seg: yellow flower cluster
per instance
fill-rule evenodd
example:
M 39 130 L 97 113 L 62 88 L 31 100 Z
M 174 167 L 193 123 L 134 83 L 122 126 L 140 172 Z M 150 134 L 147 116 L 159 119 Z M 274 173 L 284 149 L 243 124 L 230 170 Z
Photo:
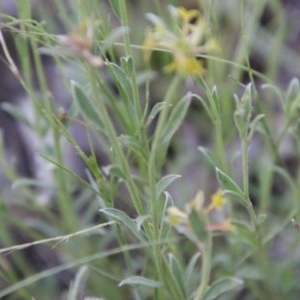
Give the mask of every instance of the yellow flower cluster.
M 219 190 L 211 196 L 211 200 L 208 206 L 204 207 L 204 195 L 203 191 L 199 191 L 194 198 L 188 203 L 183 211 L 174 206 L 169 207 L 167 213 L 168 211 L 167 221 L 170 225 L 175 227 L 179 229 L 179 231 L 190 231 L 189 215 L 193 210 L 199 213 L 204 213 L 208 215 L 213 211 L 222 209 L 226 204 L 226 199 L 223 194 L 222 190 Z M 232 225 L 230 218 L 226 218 L 221 222 L 216 224 L 212 223 L 208 223 L 205 229 L 209 231 L 234 231 L 234 225 Z
M 188 10 L 183 7 L 175 8 L 171 6 L 170 10 L 173 22 L 169 25 L 156 15 L 148 14 L 148 17 L 154 26 L 147 31 L 145 40 L 143 46 L 145 50 L 145 56 L 146 60 L 150 59 L 153 50 L 162 50 L 171 52 L 173 58 L 171 63 L 164 69 L 168 72 L 177 72 L 185 76 L 190 75 L 202 74 L 205 70 L 201 61 L 197 59 L 197 55 L 218 51 L 218 46 L 216 41 L 212 36 L 210 29 L 205 19 L 198 10 Z

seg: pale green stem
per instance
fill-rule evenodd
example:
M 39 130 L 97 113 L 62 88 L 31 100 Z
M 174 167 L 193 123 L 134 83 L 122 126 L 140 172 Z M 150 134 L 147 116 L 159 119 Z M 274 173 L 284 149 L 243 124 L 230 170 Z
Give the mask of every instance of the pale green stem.
M 182 79 L 180 75 L 176 75 L 173 80 L 169 87 L 164 100 L 164 106 L 160 114 L 157 126 L 155 132 L 150 154 L 149 161 L 149 167 L 148 171 L 149 181 L 150 196 L 151 210 L 153 221 L 154 227 L 154 231 L 157 233 L 160 222 L 159 215 L 161 211 L 158 205 L 158 200 L 156 196 L 155 186 L 156 184 L 157 176 L 159 173 L 161 165 L 157 166 L 157 159 L 160 152 L 160 143 L 165 124 L 171 107 L 174 101 L 179 98 L 176 95 L 177 89 Z M 159 237 L 155 233 L 155 238 Z
M 203 300 L 209 284 L 211 271 L 211 265 L 212 245 L 212 238 L 211 234 L 208 234 L 208 238 L 205 244 L 201 245 L 200 249 L 202 253 L 202 262 L 201 279 L 200 284 L 195 297 L 194 300 Z
M 89 66 L 88 71 L 89 80 L 90 80 L 92 88 L 92 92 L 95 99 L 95 104 L 98 108 L 97 110 L 101 115 L 101 119 L 105 127 L 107 134 L 112 146 L 112 148 L 119 162 L 122 169 L 127 176 L 126 184 L 134 205 L 138 215 L 144 215 L 144 209 L 141 200 L 140 200 L 137 188 L 133 180 L 128 162 L 123 152 L 120 144 L 118 140 L 118 137 L 108 113 L 104 103 L 100 97 L 99 99 L 99 91 L 97 87 L 96 82 L 97 74 L 93 67 Z
M 180 75 L 176 75 L 170 85 L 166 94 L 164 101 L 165 104 L 160 114 L 153 140 L 149 159 L 148 172 L 149 184 L 150 198 L 151 214 L 153 222 L 152 239 L 156 242 L 159 238 L 159 228 L 161 221 L 160 221 L 162 209 L 156 194 L 156 185 L 157 177 L 160 171 L 160 165 L 157 165 L 157 159 L 160 152 L 160 142 L 166 121 L 171 107 L 173 103 L 178 97 L 176 96 L 176 92 L 180 83 L 182 79 Z M 158 244 L 154 244 L 153 248 L 154 256 L 154 260 L 159 277 L 166 283 L 168 282 L 168 277 L 163 267 L 163 259 L 160 247 Z M 173 291 L 169 289 L 169 292 L 175 296 L 174 290 L 175 291 L 177 286 L 173 286 Z M 180 299 L 178 294 L 177 297 L 172 299 Z

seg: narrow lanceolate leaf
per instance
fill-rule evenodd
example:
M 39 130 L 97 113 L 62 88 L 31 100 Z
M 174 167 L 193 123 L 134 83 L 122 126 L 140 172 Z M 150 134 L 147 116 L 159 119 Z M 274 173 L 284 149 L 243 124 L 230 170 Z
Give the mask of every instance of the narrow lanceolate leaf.
M 109 0 L 110 5 L 113 10 L 113 11 L 118 18 L 120 19 L 120 13 L 119 4 L 119 0 Z
M 193 93 L 187 93 L 174 107 L 168 119 L 164 132 L 162 136 L 162 144 L 166 143 L 170 143 L 169 142 L 182 123 L 182 122 L 185 117 L 191 102 L 192 94 Z
M 206 242 L 209 236 L 207 235 L 209 234 L 206 229 L 207 225 L 207 216 L 203 213 L 199 213 L 197 212 L 193 209 L 191 213 L 189 215 L 189 220 L 194 233 L 196 237 L 199 242 Z
M 79 84 L 72 80 L 71 82 L 72 90 L 73 97 L 77 104 L 80 109 L 80 111 L 83 115 L 87 121 L 91 121 L 96 125 L 101 128 L 103 128 L 103 126 L 99 116 L 95 110 L 92 106 L 91 102 L 88 99 L 88 98 Z
M 216 281 L 212 284 L 206 293 L 204 297 L 204 300 L 211 300 L 218 299 L 219 296 L 230 290 L 239 288 L 243 283 L 243 281 L 237 278 L 229 277 L 228 278 L 224 278 Z
M 199 146 L 198 149 L 204 156 L 209 163 L 213 166 L 217 165 L 216 164 L 216 159 L 212 151 L 207 148 Z
M 253 247 L 257 247 L 258 245 L 258 238 L 255 231 L 245 222 L 240 221 L 236 221 L 235 220 L 234 225 L 239 236 L 241 240 L 247 242 L 247 244 L 249 244 Z
M 156 197 L 158 198 L 172 182 L 178 178 L 182 177 L 180 176 L 182 175 L 174 174 L 169 174 L 160 179 L 160 180 L 156 185 Z
M 25 114 L 19 107 L 14 105 L 10 103 L 5 102 L 1 104 L 1 110 L 2 110 L 8 113 L 16 119 L 22 123 L 26 125 L 30 128 L 32 128 L 32 125 L 30 121 Z
M 195 268 L 202 253 L 200 252 L 196 252 L 190 260 L 187 266 L 185 273 L 185 278 L 188 285 L 191 280 L 192 280 L 192 276 L 194 275 Z
M 136 222 L 131 219 L 127 214 L 120 210 L 112 208 L 106 208 L 99 210 L 99 211 L 114 219 L 123 223 L 141 242 L 146 242 L 146 238 L 143 232 L 144 231 L 139 230 L 137 225 Z
M 222 186 L 225 191 L 226 189 L 227 194 L 231 194 L 237 197 L 239 201 L 243 204 L 246 204 L 246 198 L 243 191 L 241 189 L 234 181 L 233 179 L 223 172 L 218 168 L 216 168 L 217 179 Z
M 107 63 L 108 68 L 112 76 L 120 94 L 122 98 L 123 99 L 127 101 L 131 101 L 132 95 L 132 91 L 131 84 L 127 75 L 125 71 L 116 64 L 114 63 Z
M 174 277 L 177 282 L 179 288 L 183 297 L 183 299 L 187 299 L 187 294 L 185 286 L 185 280 L 183 272 L 175 256 L 171 253 L 167 256 L 169 256 L 169 263 L 172 273 Z
M 162 283 L 159 282 L 154 280 L 148 279 L 144 277 L 138 276 L 131 276 L 121 281 L 118 286 L 128 285 L 133 286 L 143 286 L 151 288 L 158 288 L 162 287 Z
M 149 126 L 150 124 L 161 110 L 164 108 L 165 104 L 165 102 L 159 102 L 155 104 L 152 109 L 148 117 L 146 124 L 146 126 Z

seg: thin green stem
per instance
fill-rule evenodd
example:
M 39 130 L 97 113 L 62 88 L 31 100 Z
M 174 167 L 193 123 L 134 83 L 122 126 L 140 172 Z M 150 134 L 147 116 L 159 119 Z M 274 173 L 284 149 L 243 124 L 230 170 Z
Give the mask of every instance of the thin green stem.
M 133 95 L 132 94 L 134 108 L 135 110 L 137 123 L 138 122 L 142 119 L 142 112 L 140 99 L 137 80 L 135 74 L 131 74 L 130 78 L 132 87 L 132 91 Z M 125 0 L 120 0 L 119 3 L 120 14 L 121 22 L 122 26 L 128 28 L 128 22 L 126 5 Z M 128 30 L 124 33 L 123 37 L 125 48 L 126 55 L 132 58 L 133 68 L 134 70 L 134 65 L 132 49 L 131 47 L 130 34 Z M 137 130 L 138 129 L 141 129 L 142 126 L 138 126 Z
M 161 211 L 158 202 L 156 195 L 155 187 L 158 173 L 161 166 L 157 164 L 158 162 L 158 156 L 160 153 L 160 143 L 165 124 L 171 107 L 173 102 L 177 99 L 176 92 L 179 85 L 182 79 L 180 75 L 176 75 L 173 80 L 169 87 L 164 100 L 164 106 L 160 114 L 157 126 L 155 131 L 154 138 L 152 143 L 150 155 L 149 160 L 148 171 L 149 185 L 150 193 L 151 213 L 153 220 L 154 230 L 156 233 L 154 238 L 158 238 L 158 232 L 160 221 L 159 215 Z
M 67 185 L 66 178 L 64 172 L 61 168 L 57 168 L 54 179 L 58 187 L 58 204 L 65 223 L 66 229 L 70 231 L 76 228 L 77 220 L 76 214 Z M 36 68 L 37 75 L 40 86 L 45 98 L 46 98 L 45 105 L 44 107 L 48 114 L 52 116 L 55 111 L 54 102 L 49 91 L 44 72 L 42 65 L 41 59 L 37 51 L 33 51 L 33 56 Z M 60 134 L 59 129 L 53 128 L 52 132 L 54 143 L 54 150 L 57 160 L 58 164 L 63 165 L 64 163 L 64 159 L 60 141 Z M 37 49 L 38 47 L 35 40 L 31 39 L 32 48 Z
M 205 244 L 201 245 L 202 255 L 202 264 L 201 279 L 200 284 L 195 297 L 194 300 L 200 300 L 204 299 L 205 294 L 207 290 L 209 283 L 211 271 L 211 265 L 212 249 L 212 245 L 213 243 L 211 234 L 208 234 L 208 238 Z
M 158 165 L 158 156 L 160 153 L 160 143 L 162 136 L 163 131 L 168 115 L 170 108 L 175 100 L 177 99 L 176 92 L 180 83 L 182 79 L 180 75 L 176 75 L 170 85 L 166 94 L 164 101 L 164 106 L 160 114 L 154 137 L 151 148 L 148 167 L 148 174 L 150 197 L 150 204 L 153 228 L 152 231 L 152 241 L 159 241 L 159 234 L 161 219 L 161 215 L 162 209 L 156 194 L 156 185 L 157 177 L 159 173 L 161 165 Z M 160 247 L 157 243 L 153 247 L 154 256 L 154 260 L 159 277 L 166 283 L 166 286 L 168 286 L 169 277 L 166 273 L 166 268 L 163 267 L 164 263 Z M 178 294 L 175 298 L 174 291 L 176 290 L 176 286 L 168 290 L 169 292 L 174 295 L 175 299 L 180 299 Z

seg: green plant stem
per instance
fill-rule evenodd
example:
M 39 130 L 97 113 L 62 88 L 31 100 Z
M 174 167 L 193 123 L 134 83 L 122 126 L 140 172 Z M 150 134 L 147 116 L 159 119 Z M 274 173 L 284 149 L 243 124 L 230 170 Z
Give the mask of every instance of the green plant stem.
M 138 215 L 144 215 L 144 209 L 141 200 L 140 200 L 137 188 L 133 180 L 127 160 L 123 152 L 120 144 L 118 140 L 117 134 L 115 130 L 104 103 L 100 96 L 99 90 L 97 86 L 97 77 L 98 75 L 95 69 L 91 66 L 87 64 L 87 72 L 92 89 L 92 94 L 95 100 L 95 105 L 98 107 L 97 112 L 100 114 L 107 133 L 107 135 L 111 143 L 113 151 L 120 164 L 121 167 L 127 176 L 126 184 L 134 205 Z
M 211 234 L 208 233 L 208 238 L 205 244 L 201 245 L 200 249 L 202 253 L 202 262 L 201 279 L 200 284 L 195 297 L 194 300 L 200 300 L 204 299 L 205 293 L 206 293 L 210 278 L 211 270 L 211 266 L 212 246 L 212 238 Z
M 137 81 L 135 76 L 131 76 L 130 80 L 131 80 L 132 89 L 133 95 L 132 94 L 134 108 L 136 114 L 136 118 L 138 121 L 142 119 L 142 112 Z M 128 28 L 128 20 L 127 15 L 126 4 L 125 0 L 120 0 L 119 3 L 120 14 L 121 22 L 122 26 Z M 125 48 L 126 55 L 132 58 L 133 61 L 133 55 L 131 47 L 130 35 L 128 30 L 124 33 L 123 37 Z M 133 62 L 133 69 L 134 67 L 134 60 Z M 139 129 L 142 127 L 138 125 Z
M 223 137 L 222 123 L 220 118 L 218 116 L 218 121 L 217 119 L 214 123 L 216 129 L 215 130 L 215 138 L 216 152 L 218 155 L 220 165 L 220 169 L 224 172 L 227 172 L 228 170 L 226 159 L 225 150 L 224 144 Z
M 66 178 L 63 169 L 57 168 L 55 176 L 55 181 L 58 187 L 58 203 L 62 216 L 64 220 L 64 226 L 67 231 L 73 231 L 76 227 L 78 223 L 75 210 L 67 186 Z M 46 99 L 46 104 L 43 109 L 44 109 L 48 115 L 52 116 L 55 111 L 53 99 L 50 95 L 47 84 L 44 72 L 42 65 L 41 59 L 37 51 L 33 51 L 33 56 L 35 64 L 39 82 L 41 89 Z M 63 165 L 64 163 L 64 159 L 60 143 L 60 131 L 53 127 L 52 133 L 54 142 L 54 150 L 57 160 L 58 164 Z M 32 48 L 37 49 L 38 47 L 35 40 L 31 39 Z
M 160 141 L 162 137 L 163 130 L 171 107 L 173 102 L 177 99 L 176 92 L 180 83 L 182 79 L 180 75 L 176 75 L 170 85 L 166 94 L 164 101 L 165 104 L 160 114 L 157 126 L 155 132 L 151 148 L 148 167 L 148 174 L 150 197 L 150 205 L 152 221 L 152 240 L 156 242 L 159 240 L 160 220 L 163 216 L 161 216 L 162 209 L 156 194 L 156 185 L 157 177 L 159 173 L 161 165 L 157 165 L 157 161 L 159 153 L 160 145 Z M 153 247 L 153 254 L 154 260 L 159 277 L 163 280 L 167 287 L 169 285 L 168 282 L 170 278 L 166 275 L 164 270 L 163 265 L 164 264 L 160 247 L 157 243 Z M 179 295 L 175 296 L 175 286 L 173 286 L 173 290 L 169 288 L 169 292 L 174 295 L 175 298 L 172 299 L 178 299 Z
M 262 273 L 264 274 L 265 282 L 265 290 L 268 295 L 268 299 L 277 299 L 277 296 L 273 289 L 271 281 L 272 275 L 270 272 L 270 267 L 268 261 L 268 256 L 265 249 L 263 239 L 263 235 L 255 212 L 252 203 L 250 199 L 249 190 L 249 141 L 247 134 L 247 132 L 245 132 L 244 136 L 241 132 L 242 152 L 243 178 L 243 188 L 247 201 L 247 210 L 254 227 L 255 232 L 257 237 L 257 259 L 259 266 L 261 266 Z M 247 123 L 247 127 L 249 126 Z
M 209 86 L 203 78 L 201 78 L 202 84 L 204 85 L 209 103 L 210 112 L 209 113 L 211 117 L 213 123 L 215 127 L 215 141 L 216 153 L 217 153 L 220 166 L 219 166 L 222 171 L 224 172 L 228 171 L 227 168 L 228 170 L 226 159 L 224 143 L 223 138 L 223 134 L 222 121 L 220 107 L 219 98 L 216 94 L 214 98 L 214 95 Z
M 176 93 L 178 86 L 182 80 L 180 75 L 176 75 L 170 85 L 166 94 L 164 101 L 164 106 L 160 114 L 157 126 L 155 132 L 152 144 L 151 149 L 149 160 L 148 169 L 149 185 L 150 193 L 151 215 L 153 220 L 154 231 L 157 233 L 153 236 L 158 239 L 158 232 L 160 221 L 159 215 L 161 211 L 159 206 L 155 188 L 158 173 L 161 166 L 157 164 L 158 155 L 160 154 L 160 141 L 162 137 L 163 130 L 166 123 L 167 117 L 173 102 L 177 99 Z

